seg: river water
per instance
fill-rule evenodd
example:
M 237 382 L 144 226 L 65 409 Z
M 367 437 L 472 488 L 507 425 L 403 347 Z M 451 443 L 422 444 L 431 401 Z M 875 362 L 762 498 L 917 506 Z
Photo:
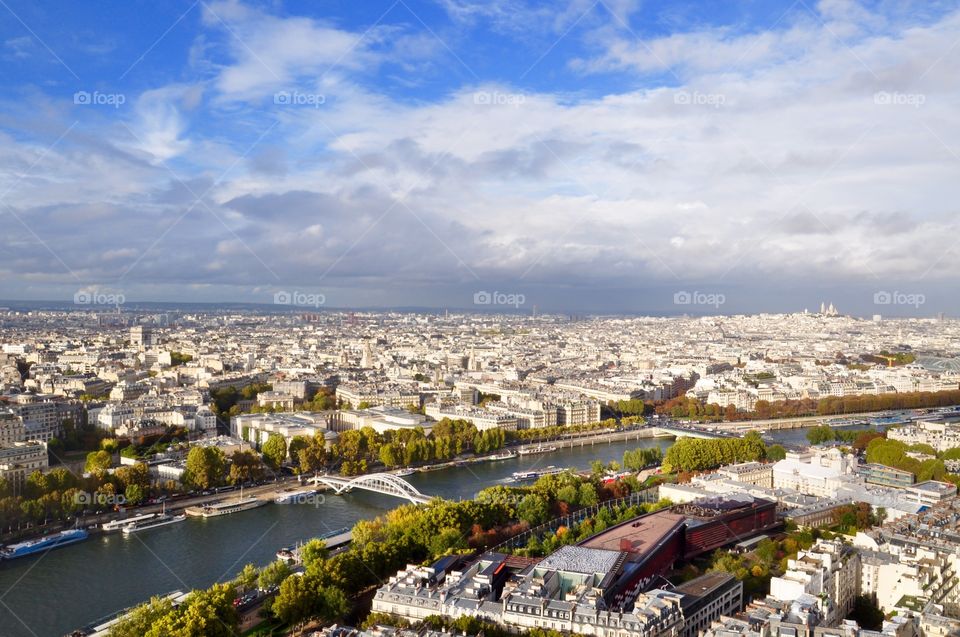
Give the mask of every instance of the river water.
M 345 527 L 365 518 L 371 518 L 401 504 L 400 500 L 374 493 L 358 491 L 340 496 L 327 494 L 322 504 L 270 505 L 216 519 L 189 518 L 182 523 L 126 537 L 121 534 L 98 535 L 82 543 L 49 552 L 41 556 L 0 563 L 0 637 L 58 637 L 122 608 L 145 601 L 152 595 L 207 586 L 233 577 L 246 563 L 263 565 L 273 560 L 279 548 Z M 672 441 L 649 439 L 558 450 L 553 453 L 414 474 L 405 478 L 422 493 L 456 500 L 472 498 L 478 490 L 497 484 L 506 484 L 514 471 L 552 465 L 586 470 L 594 460 L 621 461 L 624 451 L 638 447 L 669 447 Z M 775 434 L 772 438 L 784 443 L 801 442 L 807 430 L 797 429 Z

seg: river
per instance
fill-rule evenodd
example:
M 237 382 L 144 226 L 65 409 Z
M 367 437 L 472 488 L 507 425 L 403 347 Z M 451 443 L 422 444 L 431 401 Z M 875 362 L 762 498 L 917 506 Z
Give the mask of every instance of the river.
M 120 609 L 142 602 L 153 595 L 208 586 L 232 577 L 247 563 L 263 565 L 273 560 L 279 548 L 347 526 L 365 518 L 371 518 L 403 503 L 394 498 L 360 490 L 340 496 L 328 494 L 321 505 L 274 504 L 218 519 L 189 518 L 183 523 L 130 536 L 115 534 L 95 536 L 86 541 L 35 557 L 0 563 L 0 637 L 58 637 Z M 621 460 L 624 451 L 638 447 L 669 447 L 673 441 L 648 439 L 564 449 L 545 455 L 524 457 L 410 475 L 406 479 L 424 494 L 457 500 L 472 498 L 480 489 L 497 484 L 506 484 L 514 471 L 552 465 L 586 470 L 593 461 Z M 771 439 L 788 444 L 802 441 L 807 429 L 796 429 L 773 433 Z

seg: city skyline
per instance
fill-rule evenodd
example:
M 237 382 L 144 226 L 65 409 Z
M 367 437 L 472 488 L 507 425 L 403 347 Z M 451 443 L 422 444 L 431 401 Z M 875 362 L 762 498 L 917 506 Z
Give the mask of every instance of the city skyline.
M 277 3 L 207 2 L 96 8 L 4 3 L 0 39 L 8 95 L 1 101 L 0 208 L 9 230 L 0 243 L 0 298 L 33 300 L 122 297 L 132 301 L 271 303 L 277 294 L 302 294 L 328 308 L 419 308 L 653 314 L 727 314 L 812 311 L 832 301 L 842 313 L 922 318 L 957 313 L 955 223 L 950 186 L 960 155 L 960 131 L 953 122 L 960 15 L 952 4 L 823 2 L 744 3 L 720 9 L 706 3 L 572 2 L 560 8 L 521 2 L 399 1 L 315 6 Z

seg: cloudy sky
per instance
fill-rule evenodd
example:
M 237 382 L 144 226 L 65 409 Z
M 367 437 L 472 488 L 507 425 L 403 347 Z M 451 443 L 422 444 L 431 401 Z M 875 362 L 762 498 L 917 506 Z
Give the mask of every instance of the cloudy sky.
M 272 302 L 279 291 L 332 307 L 421 306 L 490 309 L 520 301 L 522 309 L 610 312 L 746 312 L 815 309 L 824 299 L 851 313 L 915 316 L 960 312 L 957 193 L 960 182 L 960 8 L 956 2 L 823 0 L 706 2 L 623 0 L 326 0 L 322 2 L 140 1 L 89 3 L 0 0 L 0 299 L 64 299 L 121 293 L 126 300 Z

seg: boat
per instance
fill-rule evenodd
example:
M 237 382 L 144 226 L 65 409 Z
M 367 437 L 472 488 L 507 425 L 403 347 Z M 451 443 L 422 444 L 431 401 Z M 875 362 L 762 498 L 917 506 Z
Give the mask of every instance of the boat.
M 490 461 L 500 461 L 510 459 L 517 457 L 517 453 L 511 450 L 508 450 L 497 454 L 483 458 L 481 460 Z
M 111 521 L 104 523 L 100 526 L 100 529 L 105 532 L 112 532 L 121 531 L 126 526 L 133 523 L 140 523 L 152 519 L 158 515 L 154 513 L 142 514 L 126 518 Z
M 256 508 L 267 504 L 270 501 L 253 497 L 243 498 L 242 489 L 238 500 L 225 500 L 210 504 L 189 507 L 185 509 L 186 515 L 194 517 L 201 517 L 205 518 L 216 517 L 227 515 Z
M 399 477 L 404 477 L 412 475 L 418 472 L 413 468 L 407 468 L 397 471 L 393 474 Z
M 89 537 L 89 533 L 81 529 L 70 529 L 31 540 L 9 545 L 0 550 L 0 559 L 9 560 L 36 554 L 52 549 L 82 541 Z
M 538 445 L 535 447 L 529 447 L 521 448 L 518 452 L 519 456 L 533 455 L 547 453 L 552 452 L 557 450 L 557 446 L 550 446 Z
M 126 535 L 161 527 L 177 523 L 182 522 L 186 519 L 186 515 L 182 514 L 178 515 L 170 515 L 165 513 L 153 519 L 137 522 L 133 522 L 127 525 L 122 528 L 122 533 Z
M 301 504 L 311 502 L 310 498 L 319 492 L 315 489 L 305 489 L 282 494 L 274 499 L 275 503 L 280 504 Z
M 536 479 L 546 475 L 552 475 L 564 472 L 566 469 L 550 465 L 541 469 L 528 470 L 515 472 L 512 475 L 513 481 L 520 481 Z

